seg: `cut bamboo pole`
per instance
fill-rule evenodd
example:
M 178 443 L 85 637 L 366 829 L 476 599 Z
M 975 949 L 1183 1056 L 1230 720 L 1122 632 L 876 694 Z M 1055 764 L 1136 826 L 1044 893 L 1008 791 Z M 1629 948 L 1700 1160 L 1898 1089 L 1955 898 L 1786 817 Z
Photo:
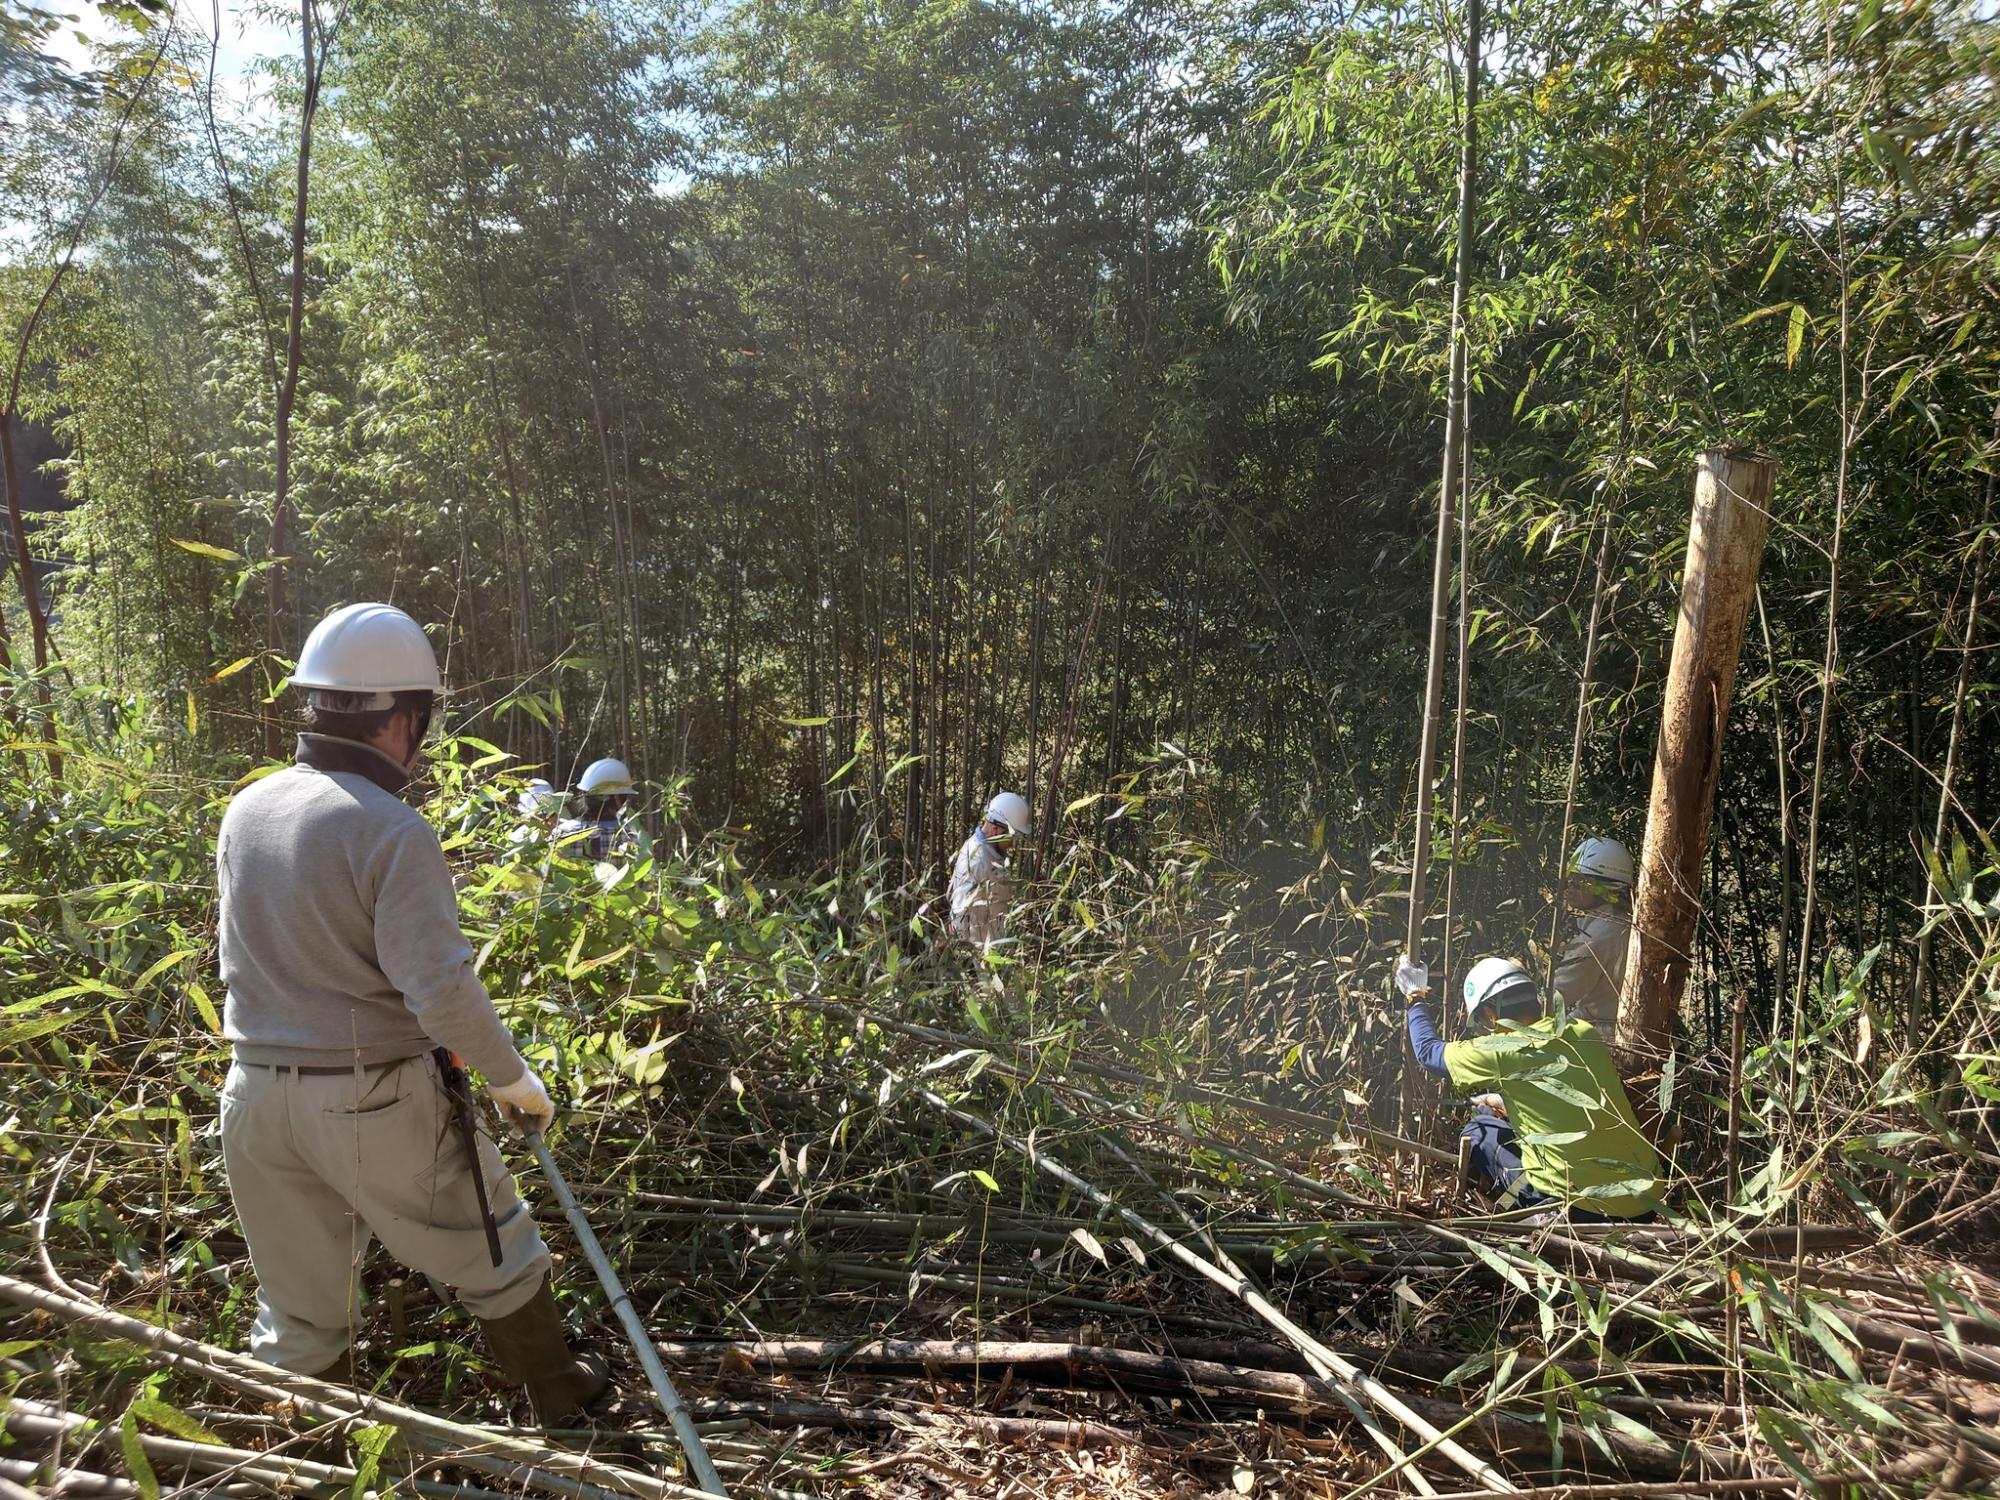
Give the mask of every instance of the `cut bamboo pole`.
M 909 1092 L 945 1116 L 1021 1154 L 1029 1163 L 1117 1217 L 1176 1260 L 1240 1300 L 1299 1349 L 1335 1372 L 1328 1380 L 1401 1424 L 1435 1451 L 1495 1493 L 1512 1493 L 1516 1487 L 1493 1466 L 1439 1429 L 1395 1391 L 1317 1339 L 1258 1292 L 1194 1251 L 1027 1142 L 956 1106 L 928 1088 L 917 1087 Z
M 662 1410 L 681 1444 L 690 1469 L 701 1489 L 711 1495 L 728 1494 L 683 1403 L 653 1349 L 652 1340 L 592 1228 L 539 1132 L 529 1132 L 525 1137 L 599 1281 L 638 1358 Z
M 1657 745 L 1646 837 L 1636 895 L 1619 1032 L 1621 1046 L 1648 1059 L 1665 1055 L 1688 973 L 1700 904 L 1701 881 L 1730 695 L 1768 529 L 1775 464 L 1765 455 L 1719 446 L 1704 455 L 1698 471 L 1679 611 Z

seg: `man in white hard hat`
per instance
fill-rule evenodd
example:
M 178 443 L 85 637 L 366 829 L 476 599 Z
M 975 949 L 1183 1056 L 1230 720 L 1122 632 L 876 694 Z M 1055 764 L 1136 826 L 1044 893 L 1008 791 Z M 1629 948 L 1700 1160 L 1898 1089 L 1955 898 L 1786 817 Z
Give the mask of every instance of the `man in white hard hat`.
M 572 1353 L 549 1284 L 551 1258 L 492 1140 L 475 1132 L 461 1057 L 513 1121 L 546 1132 L 555 1110 L 473 971 L 473 950 L 460 931 L 452 879 L 436 834 L 400 795 L 416 770 L 441 680 L 422 627 L 393 606 L 356 603 L 331 614 L 310 634 L 291 680 L 307 699 L 295 764 L 249 785 L 232 798 L 218 835 L 219 949 L 233 1059 L 220 1102 L 225 1171 L 259 1284 L 251 1352 L 286 1369 L 339 1381 L 351 1380 L 361 1261 L 373 1235 L 403 1264 L 456 1288 L 500 1369 L 524 1388 L 545 1426 L 571 1421 L 608 1387 L 603 1362 Z
M 947 928 L 952 937 L 985 949 L 1005 938 L 1014 893 L 1011 861 L 1014 839 L 1032 836 L 1031 818 L 1026 800 L 1017 793 L 1003 790 L 988 802 L 981 820 L 957 853 L 950 883 Z
M 1580 843 L 1568 861 L 1563 899 L 1572 919 L 1552 977 L 1554 993 L 1569 1015 L 1591 1021 L 1605 1035 L 1614 1037 L 1625 974 L 1635 867 L 1631 853 L 1614 837 L 1589 837 Z
M 1447 1044 L 1440 1038 L 1428 1006 L 1428 970 L 1404 955 L 1395 982 L 1408 1003 L 1405 1029 L 1418 1064 L 1462 1089 L 1498 1088 L 1501 1108 L 1479 1107 L 1464 1131 L 1474 1169 L 1504 1209 L 1539 1207 L 1565 1209 L 1571 1219 L 1628 1221 L 1651 1217 L 1659 1203 L 1661 1168 L 1657 1154 L 1638 1124 L 1607 1046 L 1590 1021 L 1546 1015 L 1535 980 L 1513 960 L 1490 957 L 1476 963 L 1462 986 L 1467 1018 L 1480 1035 Z
M 607 757 L 591 762 L 578 779 L 577 792 L 581 811 L 563 819 L 556 829 L 557 843 L 571 853 L 586 853 L 591 860 L 608 860 L 620 848 L 626 833 L 625 818 L 636 787 L 632 774 L 623 760 Z

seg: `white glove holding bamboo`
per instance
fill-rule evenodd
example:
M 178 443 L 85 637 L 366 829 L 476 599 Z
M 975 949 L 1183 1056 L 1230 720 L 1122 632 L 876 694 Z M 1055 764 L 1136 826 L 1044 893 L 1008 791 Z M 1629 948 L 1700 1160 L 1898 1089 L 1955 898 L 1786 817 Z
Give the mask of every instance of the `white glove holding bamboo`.
M 1427 965 L 1415 961 L 1406 953 L 1400 957 L 1395 976 L 1396 989 L 1408 1000 L 1413 1001 L 1428 994 L 1429 984 Z
M 541 1081 L 523 1061 L 523 1071 L 519 1079 L 505 1086 L 488 1083 L 488 1093 L 500 1107 L 504 1118 L 515 1127 L 525 1132 L 545 1135 L 553 1123 L 555 1115 L 554 1105 Z

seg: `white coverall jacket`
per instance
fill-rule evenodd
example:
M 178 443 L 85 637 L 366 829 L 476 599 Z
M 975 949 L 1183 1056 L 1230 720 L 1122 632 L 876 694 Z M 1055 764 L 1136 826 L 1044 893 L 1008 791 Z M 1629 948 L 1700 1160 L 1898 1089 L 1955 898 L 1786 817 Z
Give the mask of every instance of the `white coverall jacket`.
M 1571 1018 L 1589 1020 L 1600 1032 L 1614 1035 L 1626 969 L 1630 922 L 1628 914 L 1611 908 L 1576 914 L 1571 927 L 1571 935 L 1556 965 L 1553 989 Z
M 987 838 L 982 829 L 975 829 L 956 855 L 950 884 L 948 929 L 953 937 L 984 947 L 1006 938 L 1008 915 L 1014 895 L 1010 864 L 1004 853 Z

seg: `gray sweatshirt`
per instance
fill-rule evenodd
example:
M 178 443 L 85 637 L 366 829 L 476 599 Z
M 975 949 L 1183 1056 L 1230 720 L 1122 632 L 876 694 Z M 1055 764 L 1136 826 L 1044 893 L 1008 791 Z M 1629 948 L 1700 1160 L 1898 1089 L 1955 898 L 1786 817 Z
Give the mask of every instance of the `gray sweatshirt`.
M 405 779 L 390 757 L 359 743 L 310 735 L 300 737 L 300 757 L 322 766 L 294 765 L 255 782 L 232 798 L 218 838 L 221 976 L 228 990 L 223 1028 L 239 1060 L 329 1067 L 394 1061 L 445 1045 L 500 1087 L 519 1080 L 524 1066 L 472 965 L 473 951 L 460 929 L 453 883 L 437 837 L 421 816 L 390 789 Z

